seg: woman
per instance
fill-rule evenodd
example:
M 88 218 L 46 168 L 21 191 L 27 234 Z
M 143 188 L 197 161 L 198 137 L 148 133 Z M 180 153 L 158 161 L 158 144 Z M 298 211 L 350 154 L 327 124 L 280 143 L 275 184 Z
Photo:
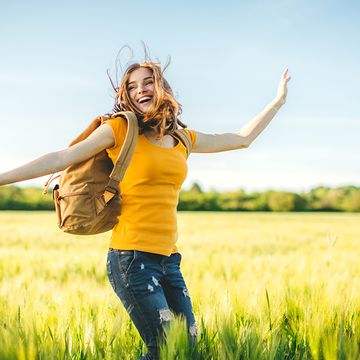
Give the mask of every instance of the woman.
M 278 110 L 285 102 L 287 93 L 288 69 L 283 72 L 276 97 L 265 108 L 261 113 L 247 124 L 239 132 L 218 134 L 206 134 L 198 131 L 184 129 L 188 127 L 177 118 L 181 111 L 181 106 L 175 99 L 171 89 L 157 63 L 147 60 L 141 64 L 133 64 L 125 71 L 121 84 L 116 90 L 114 111 L 128 110 L 137 113 L 140 133 L 134 154 L 121 185 L 122 195 L 122 213 L 117 224 L 113 229 L 107 261 L 107 270 L 110 283 L 123 304 L 147 346 L 148 352 L 142 359 L 156 359 L 159 355 L 159 336 L 176 313 L 186 319 L 189 335 L 195 342 L 197 338 L 197 327 L 192 307 L 190 296 L 180 270 L 181 255 L 176 248 L 177 233 L 176 210 L 180 188 L 187 175 L 186 147 L 171 134 L 181 125 L 192 140 L 192 153 L 208 153 L 247 148 L 270 122 Z M 60 151 L 49 153 L 29 163 L 0 175 L 0 186 L 41 176 L 63 170 L 72 164 L 83 161 L 106 149 L 110 158 L 115 162 L 125 137 L 127 124 L 125 120 L 110 119 L 95 130 L 89 137 L 75 145 Z

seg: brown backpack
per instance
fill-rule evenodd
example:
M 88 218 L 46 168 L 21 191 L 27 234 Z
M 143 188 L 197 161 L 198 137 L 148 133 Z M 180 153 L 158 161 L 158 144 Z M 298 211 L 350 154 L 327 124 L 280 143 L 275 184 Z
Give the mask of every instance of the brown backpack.
M 122 180 L 129 164 L 136 146 L 139 130 L 136 115 L 132 112 L 117 112 L 110 116 L 100 116 L 95 119 L 84 132 L 77 137 L 70 145 L 71 146 L 85 139 L 98 127 L 105 121 L 111 118 L 126 119 L 128 124 L 125 140 L 114 166 L 105 149 L 88 160 L 70 166 L 61 172 L 59 183 L 53 188 L 53 193 L 59 228 L 67 233 L 82 235 L 87 235 L 101 233 L 112 229 L 118 221 L 121 207 L 121 194 L 119 184 Z M 191 140 L 186 133 L 176 129 L 174 136 L 184 143 L 187 150 L 187 157 L 191 153 Z M 55 179 L 52 175 L 45 185 L 45 194 L 51 181 Z

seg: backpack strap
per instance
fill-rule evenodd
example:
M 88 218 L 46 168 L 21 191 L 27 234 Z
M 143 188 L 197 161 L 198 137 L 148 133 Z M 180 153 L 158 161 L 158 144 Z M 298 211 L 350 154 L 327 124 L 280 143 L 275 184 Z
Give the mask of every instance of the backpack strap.
M 175 129 L 174 135 L 183 143 L 186 148 L 187 152 L 187 158 L 188 158 L 191 152 L 192 148 L 192 144 L 191 140 L 189 136 L 186 132 L 179 129 L 177 129 L 176 131 Z
M 127 111 L 125 112 L 119 112 L 112 115 L 112 118 L 121 117 L 126 119 L 128 124 L 126 136 L 118 157 L 114 165 L 114 167 L 110 175 L 110 178 L 103 195 L 106 203 L 110 201 L 115 195 L 119 190 L 119 182 L 121 182 L 129 165 L 136 146 L 139 130 L 138 125 L 138 121 L 136 116 L 133 112 Z

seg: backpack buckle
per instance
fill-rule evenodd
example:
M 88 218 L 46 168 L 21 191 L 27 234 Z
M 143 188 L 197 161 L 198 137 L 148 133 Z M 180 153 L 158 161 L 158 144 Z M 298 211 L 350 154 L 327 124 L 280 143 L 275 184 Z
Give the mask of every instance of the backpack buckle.
M 106 188 L 103 194 L 103 197 L 106 205 L 110 200 L 112 200 L 117 193 L 118 191 L 115 189 L 110 188 Z

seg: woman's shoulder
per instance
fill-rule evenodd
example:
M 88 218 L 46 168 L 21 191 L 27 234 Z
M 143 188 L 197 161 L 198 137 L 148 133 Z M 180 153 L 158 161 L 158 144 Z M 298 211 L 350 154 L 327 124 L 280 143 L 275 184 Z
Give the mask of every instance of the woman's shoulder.
M 120 128 L 121 127 L 127 127 L 127 122 L 125 118 L 121 116 L 108 116 L 104 118 L 103 123 L 107 123 L 110 125 L 115 127 L 115 126 Z
M 192 144 L 192 146 L 194 146 L 196 142 L 196 131 L 192 129 L 183 128 L 178 130 L 182 131 L 180 132 L 184 132 L 190 137 Z
M 125 140 L 127 129 L 127 120 L 122 117 L 112 117 L 103 121 L 103 124 L 107 124 L 111 126 L 115 140 L 115 145 L 114 147 L 120 146 L 123 142 Z

